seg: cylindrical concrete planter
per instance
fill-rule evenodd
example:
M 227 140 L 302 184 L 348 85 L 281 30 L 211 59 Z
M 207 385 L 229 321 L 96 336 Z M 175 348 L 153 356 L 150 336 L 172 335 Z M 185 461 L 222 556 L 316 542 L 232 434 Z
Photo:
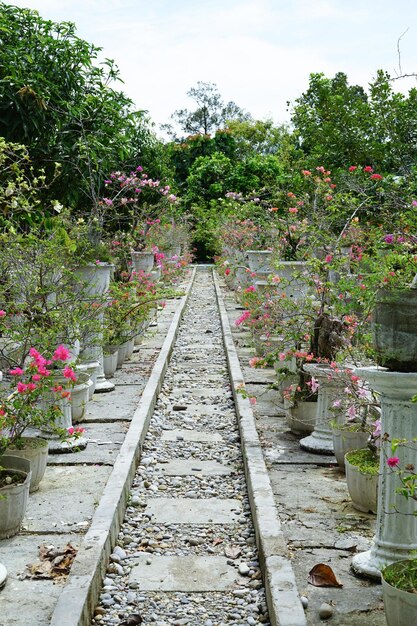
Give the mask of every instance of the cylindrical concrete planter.
M 77 377 L 77 382 L 71 391 L 71 399 L 72 421 L 74 423 L 80 423 L 84 418 L 85 412 L 89 399 L 90 378 L 88 373 L 79 373 Z
M 112 378 L 114 375 L 117 368 L 118 356 L 118 348 L 110 354 L 104 354 L 103 364 L 104 368 L 104 373 L 106 378 Z
M 3 455 L 1 458 L 1 465 L 7 470 L 12 470 L 15 475 L 19 475 L 22 481 L 18 483 L 13 483 L 0 488 L 0 520 L 0 539 L 6 539 L 18 533 L 25 513 L 28 500 L 31 476 L 30 461 L 26 459 L 9 455 Z
M 295 434 L 301 434 L 312 433 L 315 427 L 317 411 L 317 402 L 311 402 L 301 401 L 286 409 L 287 423 L 291 431 Z
M 272 261 L 273 252 L 269 250 L 249 250 L 245 252 L 248 260 L 249 267 L 252 272 L 272 272 L 271 260 Z
M 409 626 L 417 624 L 417 594 L 413 591 L 407 591 L 397 588 L 385 580 L 385 575 L 394 583 L 393 577 L 404 577 L 403 572 L 412 566 L 415 570 L 417 565 L 415 560 L 402 560 L 388 566 L 383 572 L 381 576 L 383 593 L 384 608 L 387 626 Z
M 131 257 L 133 266 L 133 270 L 138 273 L 142 272 L 149 273 L 152 271 L 154 264 L 154 252 L 136 251 L 131 251 Z
M 351 498 L 353 507 L 358 510 L 368 513 L 376 513 L 377 509 L 377 500 L 379 475 L 367 473 L 356 466 L 349 462 L 349 451 L 345 457 L 345 467 L 347 487 Z
M 100 365 L 98 361 L 91 361 L 93 362 L 81 363 L 76 366 L 76 371 L 81 373 L 85 372 L 88 373 L 90 380 L 92 384 L 89 387 L 89 400 L 91 400 L 93 395 L 96 388 L 98 372 Z
M 363 448 L 366 446 L 369 438 L 369 433 L 362 430 L 355 430 L 357 431 L 348 430 L 348 427 L 342 428 L 332 428 L 334 454 L 341 470 L 345 472 L 345 454 L 350 451 Z
M 380 290 L 377 295 L 377 300 L 374 308 L 372 325 L 373 331 L 373 341 L 377 356 L 377 363 L 394 371 L 407 372 L 417 372 L 417 289 L 406 289 L 402 290 Z
M 120 368 L 126 360 L 128 360 L 132 354 L 134 349 L 134 339 L 130 339 L 121 344 L 118 349 L 118 354 L 117 367 Z
M 22 437 L 23 447 L 19 448 L 11 447 L 7 448 L 7 454 L 28 460 L 30 462 L 31 476 L 29 493 L 36 492 L 39 488 L 39 485 L 45 473 L 47 464 L 49 442 L 46 439 L 33 437 Z M 0 459 L 0 465 L 2 464 L 1 457 Z

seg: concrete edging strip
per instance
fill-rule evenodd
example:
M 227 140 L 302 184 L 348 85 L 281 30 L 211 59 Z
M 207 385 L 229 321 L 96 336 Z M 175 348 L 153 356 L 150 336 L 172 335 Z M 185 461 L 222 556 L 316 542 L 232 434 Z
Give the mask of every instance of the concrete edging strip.
M 174 315 L 164 342 L 134 414 L 128 431 L 119 452 L 97 508 L 94 513 L 91 525 L 85 536 L 72 566 L 70 575 L 56 605 L 49 626 L 86 626 L 90 624 L 99 595 L 107 561 L 117 538 L 125 512 L 130 489 L 140 457 L 141 450 L 170 359 L 184 310 L 189 298 L 196 272 L 194 268 L 186 291 Z
M 298 593 L 295 577 L 281 525 L 275 505 L 273 493 L 255 423 L 255 418 L 248 398 L 244 398 L 238 391 L 239 386 L 244 386 L 244 380 L 217 276 L 214 270 L 213 275 L 220 315 L 228 367 L 240 430 L 242 451 L 253 521 L 256 534 L 260 562 L 264 575 L 264 581 L 270 619 L 272 626 L 307 626 L 307 620 Z

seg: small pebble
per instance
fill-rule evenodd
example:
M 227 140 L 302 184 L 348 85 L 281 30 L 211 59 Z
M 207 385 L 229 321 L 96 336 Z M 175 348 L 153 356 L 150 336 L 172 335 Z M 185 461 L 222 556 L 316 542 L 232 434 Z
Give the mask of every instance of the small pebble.
M 334 612 L 333 608 L 330 604 L 326 603 L 322 603 L 320 606 L 319 611 L 319 615 L 320 619 L 326 619 L 330 618 L 333 614 Z

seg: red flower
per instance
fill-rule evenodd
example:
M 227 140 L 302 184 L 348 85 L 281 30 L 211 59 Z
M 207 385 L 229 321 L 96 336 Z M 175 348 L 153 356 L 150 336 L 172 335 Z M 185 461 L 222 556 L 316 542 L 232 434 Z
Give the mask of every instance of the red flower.
M 353 165 L 349 167 L 349 172 L 352 172 L 355 171 L 357 168 L 358 167 Z
M 363 169 L 364 172 L 367 173 L 371 173 L 373 172 L 373 168 L 370 166 L 365 166 Z
M 376 174 L 372 174 L 370 177 L 371 180 L 382 180 L 383 178 L 383 176 L 379 174 L 375 173 Z

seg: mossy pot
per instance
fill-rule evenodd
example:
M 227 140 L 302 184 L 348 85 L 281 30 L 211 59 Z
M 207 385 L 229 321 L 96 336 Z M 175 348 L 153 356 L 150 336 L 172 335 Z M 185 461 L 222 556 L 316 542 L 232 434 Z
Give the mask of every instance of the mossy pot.
M 410 559 L 396 562 L 389 565 L 382 570 L 381 575 L 385 615 L 388 626 L 410 626 L 417 623 L 417 559 Z

